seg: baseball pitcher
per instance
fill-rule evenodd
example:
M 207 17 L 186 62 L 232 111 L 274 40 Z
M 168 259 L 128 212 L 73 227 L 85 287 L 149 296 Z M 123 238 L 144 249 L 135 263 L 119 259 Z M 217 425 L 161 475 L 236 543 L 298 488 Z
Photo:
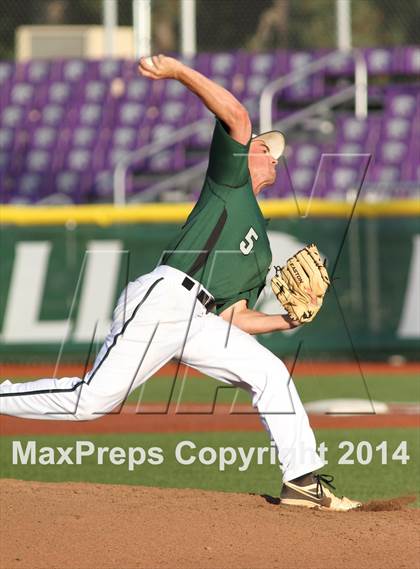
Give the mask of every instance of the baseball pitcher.
M 245 108 L 230 92 L 174 58 L 159 55 L 139 60 L 139 74 L 151 80 L 178 80 L 197 96 L 216 117 L 207 170 L 200 198 L 177 236 L 164 252 L 161 263 L 150 273 L 140 276 L 123 291 L 116 306 L 110 331 L 91 369 L 84 378 L 71 377 L 14 384 L 7 380 L 0 387 L 0 412 L 5 414 L 34 419 L 85 420 L 95 419 L 108 413 L 123 402 L 129 393 L 146 381 L 171 359 L 175 358 L 225 383 L 248 390 L 264 424 L 275 443 L 283 473 L 281 500 L 284 504 L 331 510 L 345 511 L 359 507 L 361 503 L 332 494 L 332 477 L 314 473 L 324 465 L 316 450 L 316 441 L 306 413 L 287 369 L 282 361 L 257 341 L 255 335 L 286 330 L 311 321 L 319 309 L 329 283 L 328 275 L 315 246 L 308 246 L 289 260 L 285 267 L 278 268 L 272 281 L 273 291 L 288 311 L 287 315 L 260 313 L 253 308 L 265 284 L 272 260 L 265 220 L 256 199 L 259 193 L 275 182 L 277 161 L 283 151 L 285 142 L 282 134 L 274 131 L 253 138 L 250 118 Z

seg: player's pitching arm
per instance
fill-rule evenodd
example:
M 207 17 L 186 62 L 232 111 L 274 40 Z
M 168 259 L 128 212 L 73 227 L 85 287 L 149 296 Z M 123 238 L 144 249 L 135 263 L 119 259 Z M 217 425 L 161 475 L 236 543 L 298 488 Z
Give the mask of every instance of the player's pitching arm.
M 296 327 L 301 324 L 297 321 L 292 321 L 288 315 L 282 315 L 278 314 L 270 315 L 247 308 L 246 300 L 240 300 L 219 314 L 221 317 L 249 334 L 261 334 L 288 330 Z
M 174 79 L 179 81 L 199 97 L 211 112 L 227 125 L 231 137 L 242 144 L 247 144 L 251 136 L 252 126 L 247 110 L 231 93 L 221 86 L 174 58 L 163 55 L 159 55 L 151 57 L 144 57 L 140 59 L 138 68 L 141 75 L 154 80 L 163 79 Z

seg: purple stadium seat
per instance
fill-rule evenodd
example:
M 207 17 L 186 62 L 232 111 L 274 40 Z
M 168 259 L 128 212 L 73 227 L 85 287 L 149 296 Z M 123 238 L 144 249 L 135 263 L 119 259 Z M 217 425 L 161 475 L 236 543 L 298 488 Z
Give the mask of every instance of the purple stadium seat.
M 282 97 L 283 97 L 287 100 L 300 101 L 308 101 L 322 97 L 324 93 L 324 76 L 320 73 L 319 73 L 304 77 L 290 86 L 284 89 Z M 314 55 L 308 52 L 291 52 L 288 57 L 287 64 L 287 72 L 292 72 L 303 68 L 313 62 L 315 58 Z
M 420 152 L 420 142 L 419 138 L 418 133 L 414 132 L 410 141 L 409 142 L 407 154 L 406 158 L 402 165 L 402 178 L 406 180 L 412 180 L 417 182 L 418 185 L 420 179 L 418 176 L 418 168 Z
M 118 127 L 112 132 L 111 137 L 111 143 L 114 148 L 119 148 L 124 149 L 131 150 L 135 149 L 137 145 L 138 133 L 138 129 L 134 127 Z
M 53 160 L 50 151 L 43 149 L 30 149 L 26 156 L 25 165 L 27 172 L 36 172 L 40 174 L 50 171 L 52 167 Z
M 109 170 L 114 170 L 117 165 L 120 161 L 124 159 L 130 155 L 132 150 L 119 147 L 110 147 L 107 155 L 104 164 Z
M 420 46 L 411 46 L 409 47 L 401 48 L 403 52 L 404 65 L 403 69 L 406 74 L 420 76 Z
M 191 98 L 191 94 L 189 90 L 181 83 L 174 80 L 170 80 L 164 83 L 161 96 L 161 100 L 171 100 L 181 101 L 185 102 Z
M 401 170 L 399 166 L 393 166 L 385 165 L 378 163 L 374 163 L 370 168 L 367 176 L 367 180 L 379 183 L 390 183 L 399 181 L 401 177 Z
M 81 178 L 81 174 L 73 170 L 69 171 L 62 171 L 56 174 L 54 182 L 55 190 L 62 193 L 70 195 L 77 193 L 80 183 Z
M 110 81 L 117 77 L 121 77 L 123 72 L 123 60 L 119 59 L 103 59 L 105 60 L 94 61 L 90 61 L 88 64 L 87 76 L 92 80 L 106 81 Z
M 41 126 L 36 128 L 32 131 L 30 135 L 31 143 L 32 148 L 37 149 L 44 149 L 48 150 L 53 151 L 54 149 L 58 134 L 58 130 L 52 127 L 48 126 Z
M 70 59 L 68 60 L 58 60 L 53 63 L 51 71 L 51 79 L 54 81 L 62 81 L 72 83 L 74 84 L 86 78 L 88 69 L 88 62 L 80 59 Z
M 252 121 L 254 121 L 258 122 L 259 118 L 259 104 L 258 100 L 254 97 L 249 97 L 247 98 L 246 98 L 241 101 L 247 110 Z
M 19 106 L 8 106 L 3 108 L 1 113 L 0 120 L 0 125 L 11 128 L 16 128 L 23 123 L 25 116 L 25 112 L 23 108 Z
M 188 112 L 188 107 L 184 102 L 178 101 L 169 101 L 161 105 L 160 110 L 160 121 L 164 122 L 164 123 L 176 125 L 179 124 Z
M 97 201 L 112 201 L 113 197 L 113 183 L 112 172 L 108 170 L 99 170 L 95 172 L 92 183 L 92 198 Z
M 14 143 L 14 131 L 10 128 L 0 127 L 0 151 L 4 152 L 5 151 L 11 151 L 13 147 Z
M 90 168 L 92 161 L 92 150 L 85 148 L 74 148 L 67 154 L 64 160 L 64 168 L 68 170 L 77 172 L 81 173 L 84 172 Z
M 402 47 L 394 48 L 395 56 L 395 64 L 393 70 L 395 74 L 407 76 L 413 75 L 417 77 L 420 73 L 420 46 L 404 46 Z
M 72 59 L 58 61 L 36 60 L 25 63 L 0 63 L 0 200 L 30 203 L 53 194 L 66 201 L 106 200 L 112 197 L 112 170 L 120 158 L 154 141 L 165 139 L 173 132 L 198 119 L 214 117 L 197 99 L 176 81 L 151 82 L 138 76 L 136 60 L 112 60 L 90 61 Z M 360 155 L 372 153 L 368 179 L 372 187 L 387 187 L 393 195 L 402 195 L 418 175 L 419 138 L 416 125 L 420 119 L 420 88 L 413 81 L 420 68 L 420 48 L 416 46 L 364 49 L 371 75 L 387 75 L 386 86 L 378 81 L 368 90 L 380 110 L 370 111 L 367 120 L 357 120 L 350 111 L 335 114 L 336 130 L 324 145 L 313 141 L 291 143 L 288 149 L 288 169 L 280 163 L 278 181 L 263 197 L 292 195 L 292 188 L 299 195 L 306 195 L 313 190 L 316 196 L 345 197 L 347 190 L 358 186 L 368 159 Z M 328 52 L 293 52 L 280 50 L 267 53 L 232 52 L 213 54 L 201 54 L 192 62 L 198 69 L 232 90 L 248 108 L 252 119 L 257 122 L 259 114 L 259 97 L 263 88 L 273 79 L 301 67 Z M 187 140 L 173 147 L 166 148 L 133 167 L 156 178 L 200 162 L 207 157 L 213 121 Z M 298 109 L 325 94 L 324 78 L 328 77 L 332 89 L 341 88 L 340 79 L 348 80 L 353 71 L 352 60 L 340 54 L 327 70 L 303 79 L 285 90 L 286 105 L 273 105 L 274 120 L 291 115 L 291 107 Z M 150 176 L 130 177 L 126 179 L 133 181 L 127 191 L 139 191 L 149 183 Z
M 32 84 L 28 83 L 16 83 L 12 88 L 10 94 L 10 103 L 17 106 L 28 107 L 32 103 L 34 96 L 35 88 Z
M 89 170 L 77 172 L 73 170 L 61 170 L 48 178 L 47 182 L 47 186 L 43 193 L 43 199 L 45 200 L 48 195 L 55 194 L 56 202 L 71 203 L 82 203 L 87 201 L 92 185 L 93 176 Z
M 98 128 L 103 121 L 106 114 L 109 110 L 109 108 L 97 103 L 83 103 L 75 107 L 71 111 L 71 115 L 69 112 L 68 122 L 75 126 L 79 125 L 87 127 Z
M 362 177 L 362 172 L 357 168 L 344 167 L 340 166 L 327 173 L 329 191 L 336 193 L 342 193 L 345 195 L 346 191 L 358 189 L 360 185 Z
M 208 65 L 208 71 L 210 76 L 218 76 L 229 77 L 234 73 L 238 71 L 239 57 L 234 53 L 226 53 L 211 54 L 209 58 Z
M 317 168 L 321 154 L 321 149 L 318 144 L 304 143 L 302 144 L 293 144 L 291 148 L 291 155 L 288 160 L 288 162 L 298 167 L 304 167 Z
M 3 88 L 8 81 L 12 79 L 14 72 L 15 68 L 13 63 L 9 62 L 1 61 L 0 64 L 0 88 Z
M 247 59 L 246 64 L 246 75 L 262 75 L 266 77 L 272 77 L 278 66 L 277 58 L 277 54 L 274 52 L 270 53 L 264 53 L 250 54 L 249 56 L 245 55 Z
M 122 62 L 121 71 L 121 77 L 125 80 L 127 81 L 139 77 L 138 68 L 138 61 L 133 59 L 129 59 L 131 60 L 125 60 Z
M 153 128 L 150 134 L 151 141 L 155 141 L 165 139 L 169 136 L 174 133 L 178 130 L 174 124 L 166 123 L 156 123 Z
M 56 127 L 61 126 L 63 122 L 67 113 L 65 107 L 60 105 L 54 104 L 48 104 L 42 108 L 41 113 L 40 123 L 43 125 L 56 126 Z
M 369 75 L 387 75 L 391 74 L 396 66 L 396 53 L 394 50 L 386 48 L 368 48 L 363 50 L 367 65 Z
M 143 120 L 145 116 L 146 108 L 144 104 L 140 103 L 125 101 L 127 102 L 122 102 L 119 106 L 116 117 L 116 124 L 128 126 L 139 126 Z
M 212 125 L 209 123 L 202 122 L 198 127 L 198 131 L 192 136 L 191 136 L 189 144 L 195 148 L 206 150 L 208 149 L 212 139 L 213 132 Z
M 69 131 L 69 141 L 73 147 L 91 147 L 97 142 L 98 138 L 98 133 L 96 128 L 88 126 L 79 126 Z
M 204 53 L 198 55 L 196 61 L 196 66 L 199 71 L 226 88 L 232 88 L 232 82 L 236 74 L 240 72 L 240 55 L 238 54 L 225 52 L 225 53 L 208 54 Z
M 147 160 L 147 171 L 154 173 L 162 173 L 179 171 L 185 167 L 185 153 L 182 145 L 178 145 L 170 149 L 164 149 L 158 152 Z
M 294 191 L 297 196 L 305 196 L 310 194 L 315 180 L 316 170 L 312 168 L 308 167 L 300 167 L 292 170 L 290 172 L 292 187 Z
M 389 165 L 400 165 L 407 155 L 408 151 L 408 147 L 407 143 L 400 141 L 395 140 L 390 141 L 384 141 L 378 145 L 377 158 L 381 163 Z
M 369 129 L 369 122 L 365 120 L 359 120 L 353 116 L 341 117 L 343 118 L 338 119 L 338 132 L 344 140 L 355 142 L 362 142 L 366 140 L 368 135 Z
M 0 167 L 0 203 L 9 203 L 10 199 L 13 194 L 13 185 L 15 181 L 15 176 L 10 175 L 7 171 Z M 0 149 L 0 164 L 2 159 L 2 153 Z
M 350 76 L 354 74 L 354 62 L 351 56 L 345 52 L 336 52 L 335 56 L 327 66 L 326 71 L 326 75 L 338 77 L 343 77 Z
M 129 80 L 125 85 L 125 91 L 124 98 L 129 101 L 145 103 L 147 100 L 150 93 L 151 87 L 150 82 L 143 78 L 139 77 Z
M 43 173 L 27 172 L 20 175 L 17 179 L 15 188 L 21 196 L 25 196 L 32 202 L 38 201 L 42 193 L 43 185 L 45 181 Z
M 393 117 L 384 119 L 383 126 L 382 136 L 387 139 L 406 140 L 410 137 L 412 126 L 412 122 L 407 119 L 398 117 Z
M 335 160 L 335 164 L 342 166 L 361 167 L 367 162 L 369 153 L 365 151 L 365 148 L 363 144 L 356 142 L 344 142 L 336 146 L 335 152 L 337 155 Z
M 82 100 L 89 103 L 103 104 L 108 94 L 108 85 L 106 82 L 97 80 L 88 80 L 83 86 L 81 96 Z
M 70 100 L 72 93 L 72 87 L 68 83 L 60 82 L 55 82 L 47 85 L 46 102 L 59 105 L 64 105 Z
M 17 66 L 16 73 L 16 77 L 21 81 L 26 82 L 37 85 L 45 84 L 49 80 L 52 66 L 50 61 L 46 60 L 32 60 L 25 63 L 21 63 Z
M 0 172 L 3 172 L 7 170 L 11 159 L 12 154 L 10 150 L 8 151 L 1 149 L 0 150 Z
M 258 98 L 265 86 L 273 80 L 278 78 L 280 75 L 285 73 L 287 61 L 284 52 L 276 51 L 277 52 L 249 54 L 245 52 L 241 53 L 241 58 L 240 73 L 236 75 L 233 84 L 236 90 L 235 92 L 251 109 L 251 114 L 256 115 L 255 109 L 258 107 L 258 101 L 254 98 Z
M 406 118 L 410 118 L 415 114 L 417 106 L 417 98 L 415 93 L 404 92 L 404 90 L 390 88 L 387 92 L 385 102 L 386 110 L 392 115 Z
M 243 91 L 243 96 L 248 97 L 252 97 L 256 98 L 260 96 L 264 88 L 271 80 L 266 76 L 261 74 L 254 74 L 247 77 Z

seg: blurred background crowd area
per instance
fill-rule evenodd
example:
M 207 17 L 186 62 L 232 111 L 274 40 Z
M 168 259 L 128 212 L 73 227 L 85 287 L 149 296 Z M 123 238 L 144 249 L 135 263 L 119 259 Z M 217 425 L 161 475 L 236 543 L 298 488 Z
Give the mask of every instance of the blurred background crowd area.
M 240 49 L 263 51 L 281 48 L 300 49 L 334 48 L 336 44 L 334 0 L 197 0 L 197 50 L 213 52 Z M 352 11 L 353 45 L 357 47 L 392 46 L 418 44 L 420 5 L 414 0 L 352 0 Z M 0 59 L 13 59 L 15 55 L 15 30 L 22 25 L 102 25 L 102 0 L 12 0 L 8 0 L 0 8 Z M 153 0 L 152 5 L 153 18 L 152 43 L 154 51 L 177 51 L 179 44 L 179 0 Z M 128 0 L 118 0 L 118 21 L 121 26 L 130 26 L 132 22 L 132 2 Z
M 150 38 L 138 20 L 139 38 L 133 30 L 135 1 L 123 0 L 116 3 L 116 22 L 123 35 L 114 37 L 115 54 L 89 50 L 89 31 L 103 30 L 105 0 L 15 0 L 0 7 L 0 202 L 14 204 L 53 204 L 162 201 L 186 201 L 197 198 L 207 163 L 213 120 L 202 104 L 176 81 L 152 82 L 138 76 L 136 58 L 140 53 L 132 38 L 152 53 L 172 53 L 230 90 L 247 107 L 257 131 L 277 128 L 285 132 L 288 144 L 281 160 L 276 184 L 263 194 L 263 199 L 297 196 L 352 200 L 363 185 L 364 197 L 371 199 L 411 198 L 419 194 L 420 53 L 418 28 L 420 5 L 412 0 L 316 0 L 188 0 L 194 4 L 195 53 L 182 53 L 183 35 L 180 13 L 181 0 L 151 0 L 150 5 Z M 340 2 L 347 4 L 347 46 L 340 45 L 337 12 Z M 262 99 L 267 87 L 281 78 L 287 82 L 278 85 L 268 103 Z M 55 37 L 45 30 L 56 30 Z

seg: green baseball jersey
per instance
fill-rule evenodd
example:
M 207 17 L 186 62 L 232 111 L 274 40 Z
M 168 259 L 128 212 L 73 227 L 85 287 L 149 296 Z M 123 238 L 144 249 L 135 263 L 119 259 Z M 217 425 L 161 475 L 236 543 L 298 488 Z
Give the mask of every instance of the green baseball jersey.
M 262 214 L 252 189 L 252 185 L 248 167 L 248 154 L 250 141 L 247 145 L 241 144 L 230 137 L 222 123 L 217 119 L 211 145 L 208 169 L 201 194 L 196 204 L 176 238 L 167 248 L 163 257 L 162 264 L 166 264 L 182 271 L 198 280 L 215 298 L 216 306 L 215 310 L 218 314 L 242 298 L 246 299 L 249 308 L 253 308 L 263 288 L 272 257 L 266 229 L 267 223 Z

